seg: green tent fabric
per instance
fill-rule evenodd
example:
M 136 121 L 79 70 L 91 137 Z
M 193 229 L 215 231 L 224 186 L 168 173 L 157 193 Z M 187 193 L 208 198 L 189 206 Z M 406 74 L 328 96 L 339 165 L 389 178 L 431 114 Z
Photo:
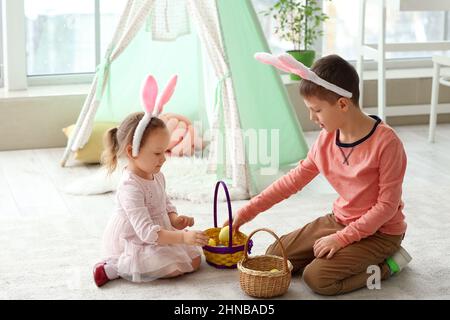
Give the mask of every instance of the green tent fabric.
M 300 160 L 306 157 L 308 149 L 300 125 L 279 74 L 274 68 L 260 63 L 253 58 L 255 52 L 263 51 L 270 52 L 252 4 L 250 0 L 215 0 L 224 58 L 228 67 L 238 113 L 240 127 L 243 134 L 246 167 L 247 193 L 251 196 L 257 194 Z M 204 130 L 211 128 L 209 115 L 214 113 L 216 102 L 219 108 L 224 108 L 220 94 L 223 89 L 221 79 L 207 77 L 207 69 L 212 65 L 198 33 L 202 31 L 191 20 L 190 25 L 191 34 L 179 36 L 175 41 L 153 41 L 150 27 L 153 17 L 149 14 L 146 18 L 146 22 L 139 30 L 121 54 L 107 66 L 107 74 L 104 78 L 98 73 L 100 84 L 104 80 L 104 92 L 97 91 L 95 96 L 100 99 L 98 107 L 95 111 L 95 121 L 114 121 L 119 122 L 132 112 L 141 111 L 140 92 L 142 81 L 149 74 L 153 74 L 162 88 L 172 75 L 178 73 L 178 85 L 172 98 L 165 108 L 165 112 L 181 113 L 194 121 L 200 121 Z M 79 119 L 79 135 L 87 134 L 85 129 L 89 112 L 82 112 Z M 233 179 L 227 176 L 223 167 L 217 166 L 217 178 Z M 226 143 L 230 143 L 228 134 L 221 125 L 221 133 Z M 213 0 L 188 0 L 196 4 Z M 68 150 L 76 149 L 69 139 Z M 274 165 L 280 170 L 270 170 L 270 165 Z M 147 0 L 149 6 L 157 0 Z M 217 156 L 226 158 L 223 153 Z M 90 103 L 86 102 L 88 109 Z
M 308 149 L 301 128 L 289 99 L 284 85 L 276 69 L 260 63 L 253 58 L 255 52 L 270 52 L 267 42 L 262 31 L 256 14 L 250 1 L 230 1 L 222 0 L 217 2 L 220 19 L 226 51 L 232 74 L 242 129 L 264 130 L 268 135 L 266 147 L 268 154 L 272 152 L 270 142 L 270 130 L 278 131 L 279 137 L 279 167 L 285 172 L 292 164 L 305 157 Z M 249 163 L 250 177 L 252 181 L 252 194 L 258 193 L 274 180 L 274 175 L 266 175 L 261 173 L 261 168 L 268 165 L 260 162 L 254 163 Z M 247 159 L 249 159 L 252 145 L 246 144 Z M 258 141 L 260 147 L 263 142 Z

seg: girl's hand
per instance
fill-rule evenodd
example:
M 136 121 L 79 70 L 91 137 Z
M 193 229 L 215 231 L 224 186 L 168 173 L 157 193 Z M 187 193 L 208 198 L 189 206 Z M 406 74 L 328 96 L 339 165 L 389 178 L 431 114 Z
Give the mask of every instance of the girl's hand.
M 204 246 L 208 244 L 209 238 L 204 232 L 200 231 L 185 231 L 187 232 L 183 232 L 183 243 L 187 245 L 200 246 Z
M 321 258 L 323 256 L 328 253 L 329 254 L 325 257 L 328 259 L 332 258 L 336 252 L 340 250 L 343 247 L 340 242 L 337 241 L 333 235 L 330 235 L 323 237 L 315 241 L 313 248 L 315 257 L 317 258 Z
M 192 227 L 194 224 L 194 219 L 195 218 L 182 215 L 178 216 L 174 216 L 172 220 L 171 218 L 171 223 L 173 227 L 179 230 L 182 230 L 186 228 L 187 227 Z

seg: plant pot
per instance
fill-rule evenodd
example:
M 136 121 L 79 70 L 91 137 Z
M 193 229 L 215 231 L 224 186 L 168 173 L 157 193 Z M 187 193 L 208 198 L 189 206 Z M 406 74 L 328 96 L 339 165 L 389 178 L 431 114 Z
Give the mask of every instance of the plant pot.
M 287 51 L 287 53 L 294 57 L 296 60 L 302 63 L 307 67 L 311 67 L 314 61 L 315 57 L 315 51 L 313 50 L 290 50 L 292 51 Z M 290 74 L 291 81 L 292 80 L 298 80 L 296 81 L 302 80 L 300 76 L 294 74 Z

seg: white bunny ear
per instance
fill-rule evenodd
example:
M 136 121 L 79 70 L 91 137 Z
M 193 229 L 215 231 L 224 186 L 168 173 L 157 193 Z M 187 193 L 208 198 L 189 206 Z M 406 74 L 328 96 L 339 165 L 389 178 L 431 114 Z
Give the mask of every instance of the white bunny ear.
M 302 63 L 298 61 L 293 57 L 287 53 L 282 54 L 277 57 L 265 52 L 259 52 L 255 53 L 254 57 L 259 61 L 266 64 L 272 65 L 283 71 L 299 75 L 302 79 L 308 80 L 317 84 L 342 96 L 350 98 L 352 97 L 352 93 L 321 78 Z
M 277 57 L 276 57 L 271 54 L 264 52 L 256 52 L 254 56 L 255 59 L 263 63 L 275 66 L 277 68 L 283 71 L 291 73 L 291 70 L 282 64 Z
M 142 87 L 141 91 L 141 95 L 142 103 L 144 107 L 146 113 L 152 114 L 154 112 L 155 104 L 158 92 L 158 87 L 156 81 L 152 75 L 149 75 L 145 80 Z
M 305 79 L 309 80 L 315 75 L 309 69 L 300 62 L 296 60 L 290 55 L 286 53 L 281 55 L 277 56 L 264 52 L 259 52 L 254 55 L 254 58 L 263 63 L 267 64 L 272 65 L 281 70 L 286 72 L 295 74 Z
M 154 111 L 154 115 L 156 116 L 160 114 L 161 114 L 162 111 L 165 104 L 169 101 L 173 94 L 177 83 L 177 75 L 174 75 L 169 81 L 164 90 L 160 96 L 158 101 L 157 106 Z
M 285 66 L 290 69 L 290 72 L 298 75 L 302 78 L 307 80 L 311 80 L 313 79 L 315 74 L 307 67 L 302 63 L 298 61 L 293 57 L 289 54 L 285 53 L 284 54 L 280 54 L 278 57 L 279 61 Z

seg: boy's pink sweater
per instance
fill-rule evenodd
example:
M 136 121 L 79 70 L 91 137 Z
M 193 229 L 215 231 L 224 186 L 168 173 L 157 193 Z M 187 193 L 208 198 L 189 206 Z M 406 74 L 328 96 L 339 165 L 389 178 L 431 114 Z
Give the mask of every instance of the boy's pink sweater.
M 238 214 L 245 221 L 249 221 L 257 215 L 302 189 L 306 185 L 318 174 L 322 173 L 339 195 L 333 205 L 333 212 L 337 222 L 347 226 L 333 235 L 344 246 L 360 240 L 373 234 L 378 231 L 386 234 L 397 235 L 403 234 L 407 228 L 402 210 L 404 205 L 401 198 L 402 192 L 402 184 L 406 168 L 407 159 L 402 143 L 393 130 L 378 118 L 373 116 L 377 121 L 372 130 L 366 137 L 352 144 L 344 144 L 339 142 L 339 131 L 328 133 L 323 130 L 310 150 L 306 159 L 300 161 L 297 167 L 275 182 L 250 201 L 248 205 L 239 210 Z

